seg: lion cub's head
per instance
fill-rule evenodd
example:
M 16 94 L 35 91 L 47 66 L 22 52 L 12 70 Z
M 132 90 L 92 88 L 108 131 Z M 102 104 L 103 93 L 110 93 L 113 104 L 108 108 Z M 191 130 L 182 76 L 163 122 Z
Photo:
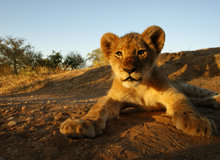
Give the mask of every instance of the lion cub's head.
M 137 86 L 141 83 L 143 79 L 149 78 L 151 70 L 158 55 L 161 51 L 164 45 L 165 37 L 165 33 L 160 27 L 156 26 L 151 26 L 145 30 L 142 34 L 134 33 L 129 33 L 122 37 L 118 37 L 118 36 L 112 33 L 107 33 L 102 36 L 101 41 L 101 49 L 104 54 L 108 59 L 113 70 L 115 78 L 118 78 L 122 82 L 123 86 L 128 88 Z

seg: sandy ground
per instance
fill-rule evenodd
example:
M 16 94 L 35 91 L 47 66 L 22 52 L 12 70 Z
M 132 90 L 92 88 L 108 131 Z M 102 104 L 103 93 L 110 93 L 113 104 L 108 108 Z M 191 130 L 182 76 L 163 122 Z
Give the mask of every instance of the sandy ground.
M 0 160 L 20 159 L 21 160 L 33 160 L 37 159 L 56 160 L 91 159 L 176 159 L 189 159 L 220 160 L 220 130 L 216 135 L 209 137 L 196 137 L 185 135 L 174 127 L 171 122 L 171 117 L 162 112 L 141 112 L 132 108 L 122 111 L 119 119 L 108 122 L 105 130 L 103 134 L 93 139 L 70 139 L 60 134 L 59 129 L 60 124 L 67 118 L 71 116 L 76 117 L 80 117 L 86 114 L 91 106 L 96 102 L 99 97 L 105 95 L 111 84 L 111 71 L 109 66 L 105 66 L 97 68 L 88 69 L 69 72 L 50 81 L 43 88 L 30 92 L 7 94 L 0 95 Z M 213 90 L 220 93 L 220 48 L 202 50 L 191 52 L 182 52 L 174 54 L 164 54 L 158 59 L 158 64 L 172 80 L 182 80 L 195 85 Z M 220 110 L 215 110 L 207 108 L 201 108 L 199 111 L 211 118 L 216 122 L 218 128 L 220 128 Z

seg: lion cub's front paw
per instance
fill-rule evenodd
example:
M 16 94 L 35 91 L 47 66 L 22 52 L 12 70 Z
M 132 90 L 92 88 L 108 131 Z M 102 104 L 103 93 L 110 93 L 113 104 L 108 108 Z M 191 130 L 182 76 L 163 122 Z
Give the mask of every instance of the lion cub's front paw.
M 71 119 L 69 118 L 62 123 L 60 127 L 60 131 L 62 134 L 67 136 L 71 138 L 77 138 L 90 137 L 95 137 L 96 135 L 95 123 L 93 121 L 81 119 Z
M 216 127 L 214 121 L 207 119 L 209 118 L 203 117 L 201 115 L 189 112 L 178 112 L 174 115 L 173 120 L 174 125 L 175 123 L 176 128 L 182 130 L 184 133 L 195 136 L 209 136 L 215 133 L 216 131 Z

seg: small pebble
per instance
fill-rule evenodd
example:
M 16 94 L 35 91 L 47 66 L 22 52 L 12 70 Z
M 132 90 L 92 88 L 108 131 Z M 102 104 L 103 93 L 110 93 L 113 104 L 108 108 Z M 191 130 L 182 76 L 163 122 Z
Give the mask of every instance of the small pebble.
M 31 110 L 31 113 L 34 113 L 35 111 L 36 110 Z
M 21 109 L 22 111 L 26 110 L 26 107 L 24 106 L 23 105 Z
M 14 119 L 14 117 L 10 117 L 6 120 L 10 121 Z
M 33 119 L 30 117 L 29 117 L 25 119 L 28 123 L 29 122 Z
M 8 121 L 8 126 L 12 126 L 16 125 L 16 122 L 14 121 L 10 121 L 9 123 Z
M 56 116 L 54 116 L 54 120 L 56 121 L 60 119 L 60 117 Z
M 63 117 L 62 114 L 63 113 L 55 113 L 53 114 L 54 118 L 55 121 L 59 120 Z

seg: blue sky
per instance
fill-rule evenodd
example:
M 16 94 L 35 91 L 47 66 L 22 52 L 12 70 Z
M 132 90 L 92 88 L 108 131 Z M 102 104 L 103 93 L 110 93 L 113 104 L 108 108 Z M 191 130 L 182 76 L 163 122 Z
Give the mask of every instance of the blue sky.
M 95 49 L 100 47 L 100 37 L 106 32 L 112 32 L 120 36 L 130 32 L 141 32 L 151 25 L 159 25 L 166 31 L 166 39 L 165 46 L 162 52 L 175 52 L 185 50 L 192 50 L 213 47 L 220 47 L 220 0 L 183 0 L 179 1 L 175 0 L 91 0 L 0 0 L 0 37 L 4 37 L 9 35 L 25 39 L 34 47 L 36 51 L 41 51 L 45 56 L 51 54 L 52 50 L 59 51 L 64 55 L 71 51 L 78 51 L 85 57 L 90 52 Z

